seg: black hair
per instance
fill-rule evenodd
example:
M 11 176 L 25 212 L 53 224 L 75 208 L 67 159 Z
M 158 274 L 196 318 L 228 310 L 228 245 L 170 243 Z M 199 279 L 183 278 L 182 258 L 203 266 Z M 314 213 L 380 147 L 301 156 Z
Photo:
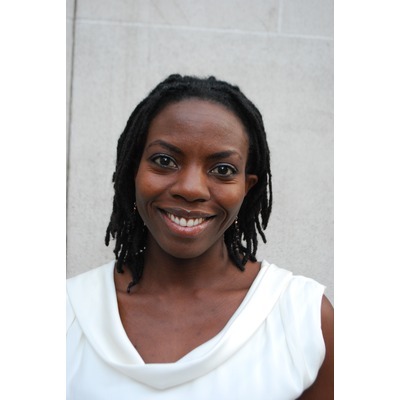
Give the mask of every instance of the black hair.
M 125 263 L 133 276 L 127 291 L 141 279 L 144 265 L 144 250 L 146 243 L 147 230 L 139 214 L 134 210 L 135 198 L 134 178 L 143 152 L 149 126 L 154 117 L 168 104 L 191 98 L 196 98 L 221 104 L 234 113 L 242 122 L 249 137 L 249 153 L 245 173 L 257 175 L 258 180 L 245 197 L 238 215 L 238 222 L 233 224 L 226 230 L 224 238 L 230 258 L 239 269 L 244 270 L 247 260 L 256 261 L 257 242 L 257 231 L 265 243 L 266 239 L 263 230 L 267 227 L 272 205 L 272 193 L 269 149 L 262 117 L 255 105 L 244 95 L 238 87 L 212 77 L 204 78 L 174 74 L 157 85 L 149 94 L 133 111 L 118 141 L 117 150 L 116 168 L 113 175 L 114 191 L 113 208 L 104 243 L 109 246 L 110 234 L 116 241 L 114 250 L 117 271 L 121 273 Z

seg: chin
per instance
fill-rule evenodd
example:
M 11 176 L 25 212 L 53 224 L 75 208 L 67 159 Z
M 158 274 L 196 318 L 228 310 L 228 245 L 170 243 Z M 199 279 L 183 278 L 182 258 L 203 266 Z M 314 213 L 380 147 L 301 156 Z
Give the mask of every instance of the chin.
M 176 259 L 189 260 L 198 258 L 202 256 L 210 251 L 211 247 L 203 248 L 194 248 L 194 244 L 187 244 L 183 246 L 182 245 L 178 246 L 164 246 L 160 245 L 161 249 L 167 254 L 172 257 Z
M 186 249 L 182 251 L 165 249 L 164 251 L 170 256 L 174 258 L 184 260 L 188 260 L 195 259 L 201 256 L 206 252 L 204 251 L 200 251 L 196 252 L 191 249 Z

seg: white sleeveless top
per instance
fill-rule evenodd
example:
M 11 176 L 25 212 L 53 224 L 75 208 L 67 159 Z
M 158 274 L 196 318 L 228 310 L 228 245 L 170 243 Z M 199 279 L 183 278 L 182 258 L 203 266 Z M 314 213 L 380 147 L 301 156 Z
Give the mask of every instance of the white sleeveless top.
M 145 364 L 127 336 L 120 319 L 113 276 L 114 262 L 67 280 L 67 400 L 164 399 L 217 400 L 286 400 L 295 399 L 314 382 L 325 355 L 325 347 L 321 329 L 321 304 L 324 287 L 311 279 L 300 276 L 293 276 L 290 272 L 263 261 L 261 269 L 240 306 L 220 333 L 176 362 Z

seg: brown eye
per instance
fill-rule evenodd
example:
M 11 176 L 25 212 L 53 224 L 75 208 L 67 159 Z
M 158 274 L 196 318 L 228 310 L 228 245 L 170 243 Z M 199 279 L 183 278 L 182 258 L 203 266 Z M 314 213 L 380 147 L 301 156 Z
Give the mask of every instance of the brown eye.
M 211 174 L 223 177 L 229 177 L 237 173 L 237 170 L 233 167 L 229 165 L 223 164 L 221 165 L 219 165 L 211 170 L 210 172 Z
M 174 160 L 170 157 L 166 155 L 159 155 L 152 158 L 152 161 L 158 165 L 164 168 L 177 168 L 177 165 Z

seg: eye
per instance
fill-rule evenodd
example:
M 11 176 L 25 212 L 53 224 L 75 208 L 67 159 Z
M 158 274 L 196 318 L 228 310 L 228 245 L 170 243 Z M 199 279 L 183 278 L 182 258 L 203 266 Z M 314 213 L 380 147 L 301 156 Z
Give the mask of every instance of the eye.
M 236 174 L 237 172 L 237 170 L 232 166 L 226 164 L 222 164 L 217 166 L 210 171 L 211 174 L 216 175 L 222 177 L 229 177 Z
M 151 158 L 151 159 L 153 162 L 161 167 L 166 168 L 177 168 L 177 165 L 175 161 L 170 156 L 164 155 L 158 155 Z

